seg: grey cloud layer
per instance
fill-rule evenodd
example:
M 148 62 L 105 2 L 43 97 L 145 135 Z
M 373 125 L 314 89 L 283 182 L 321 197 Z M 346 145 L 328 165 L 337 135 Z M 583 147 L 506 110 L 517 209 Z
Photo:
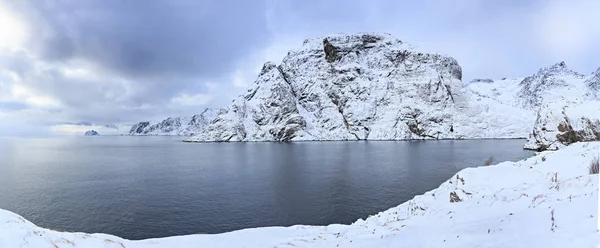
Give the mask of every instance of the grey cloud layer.
M 128 76 L 197 76 L 208 77 L 217 76 L 228 71 L 239 54 L 260 46 L 266 39 L 264 12 L 265 5 L 260 1 L 235 1 L 231 0 L 207 1 L 182 0 L 178 1 L 126 1 L 118 0 L 96 1 L 66 1 L 57 0 L 43 2 L 35 1 L 19 2 L 12 5 L 32 21 L 35 37 L 31 41 L 36 49 L 47 60 L 63 61 L 75 58 L 84 58 Z
M 18 52 L 0 52 L 0 68 L 20 76 L 18 82 L 2 74 L 4 85 L 17 84 L 61 102 L 59 107 L 40 107 L 54 119 L 43 123 L 60 123 L 77 122 L 112 123 L 131 122 L 170 115 L 191 114 L 197 110 L 184 106 L 177 108 L 170 105 L 170 100 L 181 94 L 196 94 L 208 91 L 204 81 L 218 81 L 235 69 L 235 62 L 246 53 L 265 46 L 268 35 L 265 22 L 265 3 L 261 1 L 197 1 L 191 0 L 169 1 L 122 1 L 118 0 L 98 1 L 85 0 L 81 1 L 50 0 L 46 1 L 1 1 L 25 21 L 29 29 L 30 38 L 27 42 L 28 53 Z M 95 75 L 83 77 L 74 77 L 63 70 L 83 64 Z M 24 103 L 8 102 L 2 104 L 0 111 L 24 109 Z

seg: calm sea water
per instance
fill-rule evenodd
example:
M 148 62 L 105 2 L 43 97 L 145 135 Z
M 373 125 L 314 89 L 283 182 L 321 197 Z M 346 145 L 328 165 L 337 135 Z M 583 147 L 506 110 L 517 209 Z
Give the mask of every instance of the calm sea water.
M 180 137 L 157 137 L 102 136 L 98 137 L 22 138 L 0 138 L 0 208 L 10 210 L 43 227 L 67 231 L 98 232 L 112 234 L 131 239 L 139 239 L 199 233 L 217 233 L 258 226 L 287 226 L 297 224 L 322 225 L 334 223 L 350 223 L 394 206 L 434 188 L 463 168 L 482 165 L 488 157 L 493 156 L 498 161 L 522 159 L 532 154 L 521 149 L 524 140 L 474 140 L 452 141 L 251 143 L 182 143 Z

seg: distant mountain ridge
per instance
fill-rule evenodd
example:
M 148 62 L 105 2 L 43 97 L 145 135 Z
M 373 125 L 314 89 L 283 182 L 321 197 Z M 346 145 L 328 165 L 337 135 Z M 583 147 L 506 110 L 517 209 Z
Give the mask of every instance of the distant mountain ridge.
M 201 113 L 190 117 L 170 117 L 157 123 L 145 122 L 140 122 L 132 126 L 128 134 L 131 135 L 174 135 L 187 136 L 201 133 L 208 124 L 217 116 L 218 109 L 206 108 Z

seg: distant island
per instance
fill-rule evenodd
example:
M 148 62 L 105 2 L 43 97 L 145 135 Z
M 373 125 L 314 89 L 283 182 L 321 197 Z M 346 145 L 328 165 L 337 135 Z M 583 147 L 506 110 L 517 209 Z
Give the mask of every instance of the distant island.
M 90 131 L 86 131 L 84 135 L 87 136 L 99 136 L 99 133 L 97 131 L 93 130 L 88 130 Z

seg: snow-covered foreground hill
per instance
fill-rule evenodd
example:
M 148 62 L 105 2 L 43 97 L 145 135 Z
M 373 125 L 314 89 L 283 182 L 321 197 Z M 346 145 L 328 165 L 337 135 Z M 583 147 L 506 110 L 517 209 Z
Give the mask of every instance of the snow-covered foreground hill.
M 588 167 L 599 152 L 600 142 L 576 143 L 557 151 L 547 151 L 518 162 L 505 162 L 492 166 L 464 169 L 435 189 L 393 208 L 348 225 L 273 227 L 248 229 L 213 235 L 193 235 L 135 241 L 126 240 L 110 235 L 60 232 L 38 227 L 19 216 L 8 211 L 0 210 L 0 247 L 120 247 L 153 247 L 340 247 L 507 247 L 598 247 L 600 235 L 597 230 L 598 216 L 598 175 L 589 175 Z

